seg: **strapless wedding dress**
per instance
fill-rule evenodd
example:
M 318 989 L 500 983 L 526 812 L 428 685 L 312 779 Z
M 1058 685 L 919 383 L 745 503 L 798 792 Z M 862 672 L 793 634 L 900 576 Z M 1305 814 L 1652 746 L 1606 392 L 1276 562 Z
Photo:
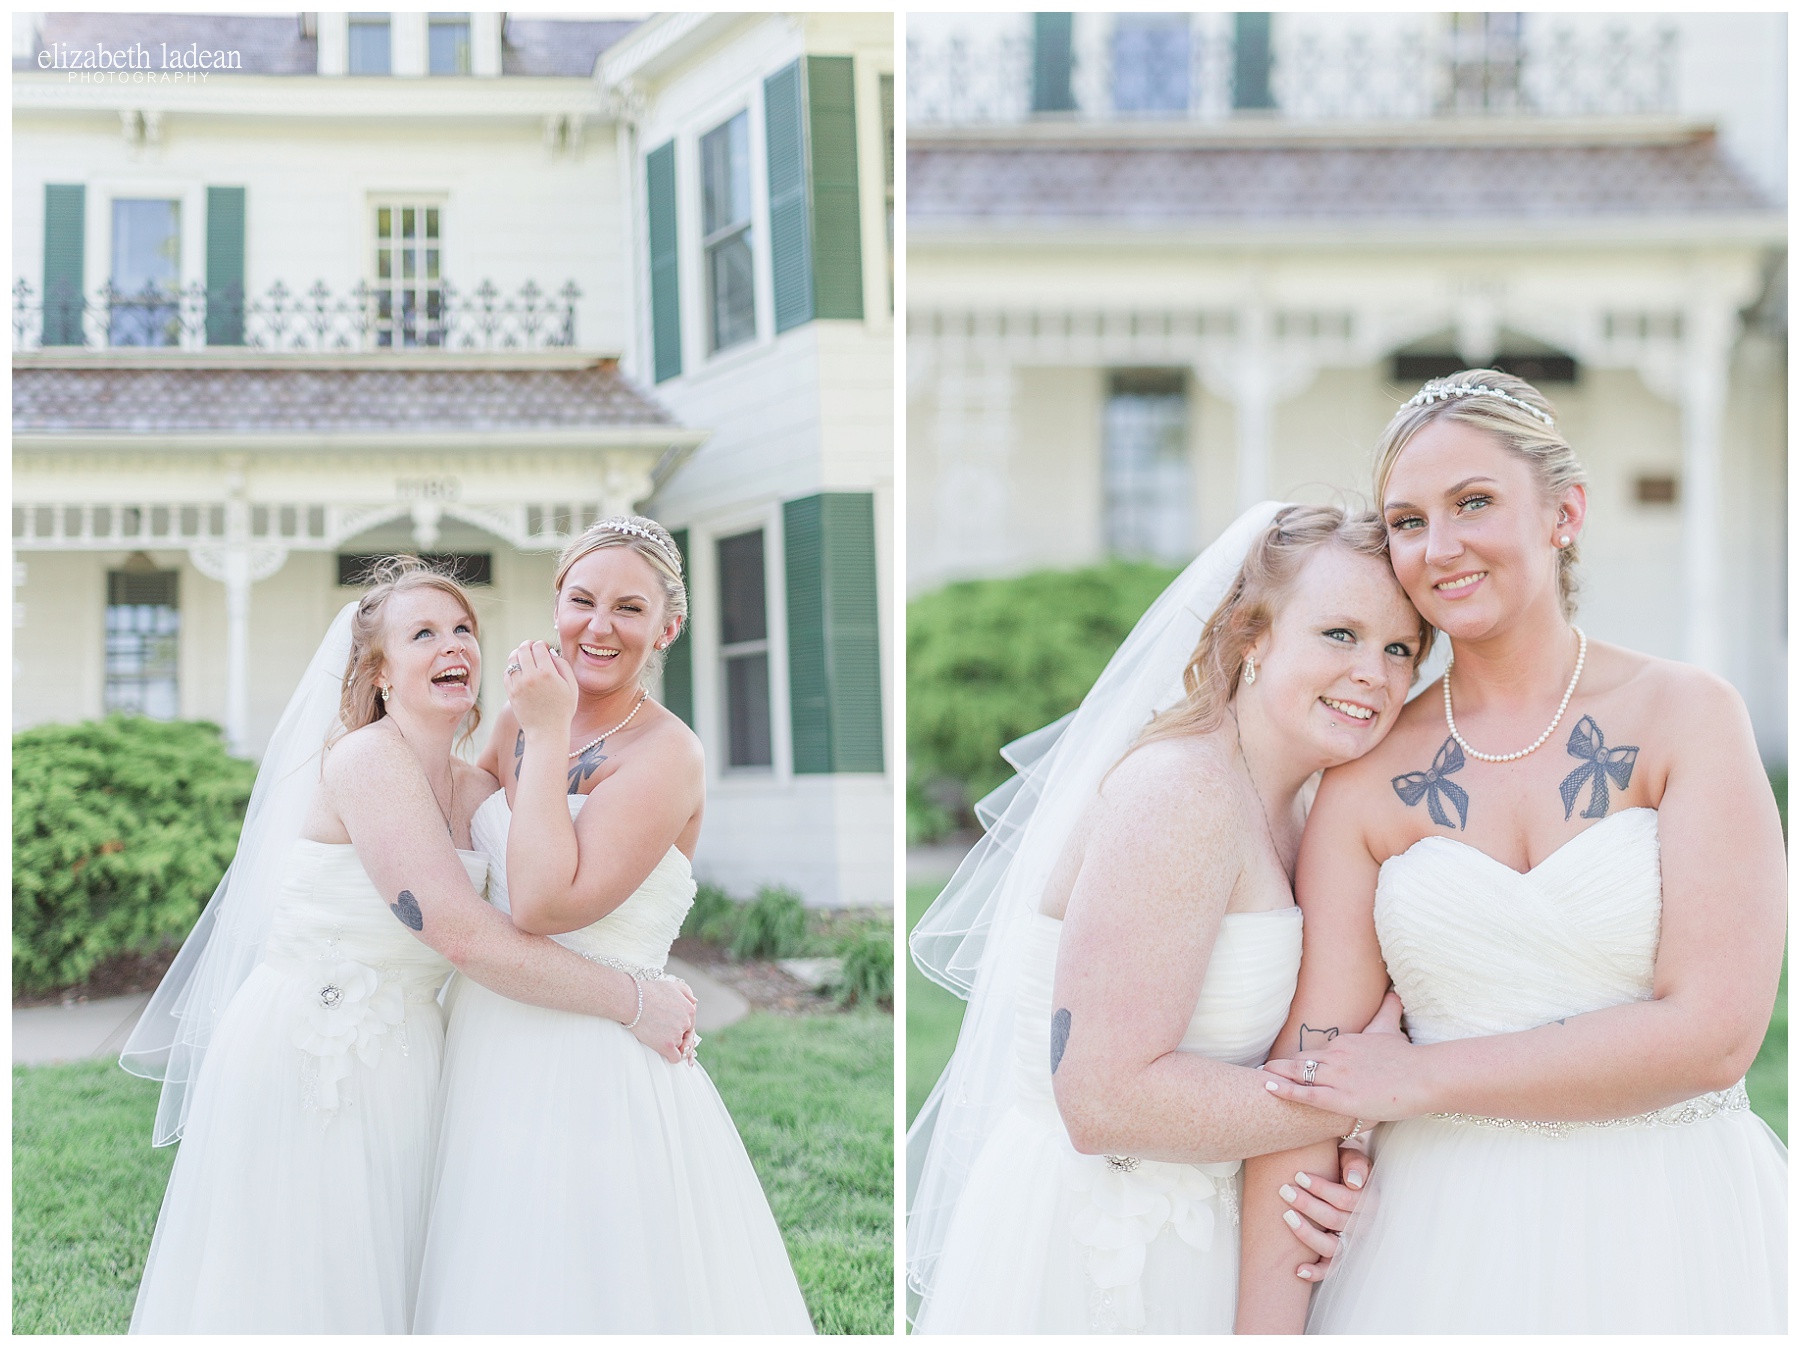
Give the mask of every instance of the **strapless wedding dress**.
M 1787 1151 L 1749 1109 L 1742 1084 L 1645 1115 L 1596 1124 L 1523 1123 L 1455 1115 L 1425 1117 L 1378 1128 L 1372 1183 L 1308 1322 L 1314 1333 L 1733 1333 L 1785 1331 Z M 1661 911 L 1658 814 L 1641 807 L 1604 818 L 1523 875 L 1453 838 L 1430 836 L 1382 866 L 1374 908 L 1380 943 L 1414 1042 L 1428 1043 L 1526 1030 L 1561 1018 L 1651 997 Z
M 1052 987 L 1062 922 L 1038 913 L 1027 931 L 1015 1013 L 1015 1105 L 998 1123 L 975 1162 L 938 1260 L 933 1285 L 915 1320 L 916 1332 L 1059 1333 L 1112 1331 L 1231 1333 L 1238 1271 L 1240 1162 L 1188 1164 L 1078 1154 L 1070 1143 L 1052 1093 L 1050 1071 Z M 1290 1010 L 1301 956 L 1301 913 L 1289 908 L 1224 916 L 1203 980 L 1199 1000 L 1178 1049 L 1245 1066 L 1261 1065 Z
M 617 1022 L 512 1002 L 460 976 L 452 984 L 435 1189 L 414 1331 L 461 1333 L 809 1333 L 813 1330 L 777 1225 L 729 1113 L 702 1067 L 664 1061 Z M 672 847 L 637 891 L 598 923 L 555 939 L 585 956 L 641 970 L 661 969 L 695 892 L 689 862 Z M 472 839 L 491 859 L 489 901 L 507 911 L 506 848 L 511 815 L 503 792 L 497 792 L 475 813 Z M 588 797 L 567 797 L 577 814 Z
M 405 1333 L 410 1323 L 426 1227 L 427 1193 L 443 1042 L 443 1017 L 436 998 L 451 966 L 396 919 L 349 846 L 301 840 L 296 843 L 261 960 L 225 1009 L 193 1090 L 192 1108 L 165 1196 L 130 1328 L 138 1333 Z M 459 852 L 477 892 L 485 885 L 487 858 Z

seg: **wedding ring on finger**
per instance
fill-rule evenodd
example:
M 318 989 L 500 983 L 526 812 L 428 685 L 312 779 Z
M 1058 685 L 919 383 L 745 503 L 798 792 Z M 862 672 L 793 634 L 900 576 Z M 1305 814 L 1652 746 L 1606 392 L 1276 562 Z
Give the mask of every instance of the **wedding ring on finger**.
M 1308 1059 L 1303 1062 L 1303 1084 L 1309 1087 L 1315 1085 L 1315 1077 L 1319 1064 L 1316 1060 Z
M 516 661 L 506 665 L 505 673 L 509 675 L 520 673 L 522 670 L 522 665 Z

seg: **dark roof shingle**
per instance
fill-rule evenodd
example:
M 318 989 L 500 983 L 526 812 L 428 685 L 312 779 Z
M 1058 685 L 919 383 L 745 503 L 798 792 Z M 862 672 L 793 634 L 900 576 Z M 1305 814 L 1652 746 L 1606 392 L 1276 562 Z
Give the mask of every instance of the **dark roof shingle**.
M 538 370 L 480 369 L 155 368 L 21 366 L 13 370 L 13 428 L 16 433 L 95 432 L 173 433 L 239 431 L 279 433 L 433 431 L 520 431 L 678 424 L 669 412 L 628 380 L 611 360 L 583 368 Z
M 1673 143 L 1555 144 L 1252 144 L 1111 146 L 934 142 L 908 150 L 907 211 L 912 222 L 1085 220 L 1100 223 L 1238 223 L 1352 219 L 1545 218 L 1762 211 L 1772 207 L 1726 157 L 1710 134 Z

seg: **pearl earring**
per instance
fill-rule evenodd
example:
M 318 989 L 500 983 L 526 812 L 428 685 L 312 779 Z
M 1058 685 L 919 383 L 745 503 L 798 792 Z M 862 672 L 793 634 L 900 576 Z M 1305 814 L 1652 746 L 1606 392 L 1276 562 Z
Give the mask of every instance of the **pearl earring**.
M 1559 547 L 1566 548 L 1571 545 L 1572 538 L 1566 534 L 1559 537 L 1558 542 Z
M 1247 656 L 1244 663 L 1243 680 L 1245 684 L 1255 684 L 1257 673 L 1254 657 Z

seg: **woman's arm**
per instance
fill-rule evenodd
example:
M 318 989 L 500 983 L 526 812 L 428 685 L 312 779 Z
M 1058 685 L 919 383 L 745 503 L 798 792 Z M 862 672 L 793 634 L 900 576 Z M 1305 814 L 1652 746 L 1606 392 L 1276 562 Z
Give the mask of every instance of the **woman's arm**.
M 415 757 L 396 734 L 360 732 L 341 741 L 327 759 L 324 784 L 367 873 L 383 896 L 394 895 L 389 905 L 395 918 L 462 972 L 508 999 L 630 1023 L 638 1014 L 638 984 L 627 974 L 586 960 L 551 941 L 524 934 L 476 894 L 444 828 L 441 813 Z M 643 1015 L 632 1032 L 666 1059 L 679 1060 L 681 1041 L 693 1024 L 693 1001 L 678 983 L 655 981 L 643 983 Z
M 1741 700 L 1720 679 L 1685 669 L 1670 681 L 1680 695 L 1647 719 L 1677 740 L 1659 809 L 1663 905 L 1652 1000 L 1606 1008 L 1526 1031 L 1422 1046 L 1341 1038 L 1318 1055 L 1326 1088 L 1281 1083 L 1281 1095 L 1378 1118 L 1452 1112 L 1533 1120 L 1583 1121 L 1617 1118 L 1661 1108 L 1736 1083 L 1750 1066 L 1765 1035 L 1778 983 L 1785 923 L 1785 869 L 1779 820 Z
M 1220 806 L 1220 786 L 1177 745 L 1152 744 L 1128 756 L 1113 772 L 1098 801 L 1067 907 L 1053 991 L 1051 1069 L 1058 1107 L 1076 1150 L 1184 1162 L 1221 1161 L 1343 1134 L 1351 1124 L 1310 1109 L 1293 1109 L 1268 1095 L 1260 1072 L 1176 1050 L 1191 1018 L 1218 927 L 1242 870 L 1246 822 Z
M 1373 897 L 1379 869 L 1364 840 L 1354 803 L 1367 784 L 1359 784 L 1353 772 L 1327 772 L 1304 831 L 1296 878 L 1296 894 L 1305 919 L 1302 968 L 1289 1018 L 1270 1053 L 1271 1060 L 1312 1057 L 1322 1045 L 1365 1026 L 1381 1004 L 1389 982 L 1373 925 Z M 1350 1131 L 1351 1123 L 1343 1122 L 1333 1137 L 1299 1149 L 1252 1157 L 1246 1162 L 1241 1220 L 1240 1286 L 1236 1331 L 1240 1333 L 1300 1333 L 1304 1326 L 1317 1258 L 1296 1242 L 1285 1219 L 1290 1208 L 1278 1191 L 1302 1172 L 1335 1180 L 1339 1173 L 1336 1136 Z
M 512 921 L 519 929 L 535 934 L 555 934 L 584 928 L 612 911 L 637 890 L 694 817 L 704 792 L 704 759 L 697 739 L 672 717 L 642 731 L 628 759 L 594 787 L 578 821 L 571 819 L 567 804 L 567 708 L 572 711 L 573 675 L 559 657 L 542 648 L 531 658 L 523 646 L 515 655 L 523 667 L 508 683 L 521 728 L 518 781 L 509 836 L 507 878 Z

